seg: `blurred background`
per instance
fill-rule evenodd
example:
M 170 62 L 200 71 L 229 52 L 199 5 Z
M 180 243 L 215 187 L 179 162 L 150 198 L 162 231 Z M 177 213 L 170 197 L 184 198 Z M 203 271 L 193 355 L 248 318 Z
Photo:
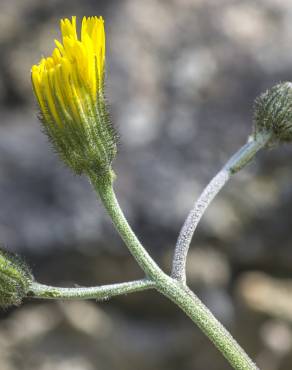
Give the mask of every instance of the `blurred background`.
M 30 67 L 53 50 L 53 40 L 59 37 L 59 17 L 103 15 L 106 21 L 107 43 L 107 95 L 113 119 L 121 135 L 119 155 L 114 165 L 117 174 L 116 189 L 129 221 L 152 255 L 168 272 L 177 235 L 187 212 L 204 186 L 235 150 L 244 144 L 251 131 L 254 98 L 274 83 L 292 79 L 292 3 L 286 0 L 118 0 L 49 0 L 0 0 L 0 237 L 4 247 L 25 257 L 40 282 L 62 286 L 95 285 L 138 278 L 143 276 L 118 236 L 85 178 L 76 177 L 59 162 L 41 131 L 30 83 Z M 232 333 L 263 370 L 291 370 L 292 352 L 292 166 L 292 144 L 258 154 L 257 160 L 231 181 L 214 202 L 204 217 L 193 241 L 188 263 L 188 280 L 191 287 Z M 20 308 L 1 311 L 0 330 L 0 370 L 164 370 L 226 370 L 230 367 L 205 336 L 172 304 L 154 292 L 147 291 L 101 303 L 27 301 Z

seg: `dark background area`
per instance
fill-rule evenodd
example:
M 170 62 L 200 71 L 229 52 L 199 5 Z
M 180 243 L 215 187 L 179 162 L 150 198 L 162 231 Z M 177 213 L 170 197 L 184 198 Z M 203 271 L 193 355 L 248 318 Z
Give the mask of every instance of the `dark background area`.
M 168 271 L 178 232 L 188 211 L 204 186 L 234 152 L 244 143 L 251 132 L 254 100 L 259 94 L 279 81 L 292 80 L 292 2 L 285 0 L 160 0 L 78 1 L 0 0 L 0 237 L 4 247 L 25 257 L 39 281 L 52 285 L 95 285 L 138 278 L 143 276 L 118 236 L 85 178 L 76 177 L 60 162 L 49 146 L 37 120 L 37 112 L 30 82 L 30 67 L 52 52 L 54 38 L 59 38 L 59 21 L 61 17 L 101 15 L 105 18 L 107 38 L 107 95 L 113 120 L 121 135 L 119 154 L 114 166 L 117 175 L 116 188 L 120 201 L 131 224 L 152 255 Z M 292 144 L 269 151 L 261 152 L 253 163 L 234 178 L 219 195 L 205 215 L 193 241 L 188 264 L 188 280 L 190 285 L 218 318 L 223 322 L 263 370 L 292 370 L 292 167 Z M 223 370 L 231 368 L 208 340 L 175 306 L 154 292 L 149 291 L 112 299 L 109 303 L 27 301 L 19 308 L 2 311 L 0 323 L 0 370 L 155 370 Z

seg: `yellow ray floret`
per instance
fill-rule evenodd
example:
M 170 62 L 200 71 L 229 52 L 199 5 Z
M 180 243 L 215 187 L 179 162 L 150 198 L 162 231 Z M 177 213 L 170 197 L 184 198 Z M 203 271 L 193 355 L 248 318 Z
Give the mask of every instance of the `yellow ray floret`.
M 45 121 L 62 125 L 68 119 L 76 122 L 82 122 L 82 117 L 91 113 L 87 111 L 96 103 L 103 88 L 103 84 L 105 63 L 105 41 L 104 22 L 102 17 L 83 17 L 80 37 L 78 36 L 76 24 L 76 18 L 74 15 L 71 20 L 62 18 L 61 23 L 62 42 L 55 40 L 56 46 L 51 57 L 46 58 L 42 58 L 39 64 L 32 67 L 32 81 L 35 94 L 37 98 Z

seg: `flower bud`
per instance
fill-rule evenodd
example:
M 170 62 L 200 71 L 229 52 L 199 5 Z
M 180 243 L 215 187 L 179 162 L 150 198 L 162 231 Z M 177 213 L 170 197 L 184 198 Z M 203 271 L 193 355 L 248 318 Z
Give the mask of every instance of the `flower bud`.
M 109 171 L 117 149 L 117 136 L 111 124 L 104 95 L 105 51 L 105 36 L 103 19 L 96 17 L 83 18 L 80 37 L 78 37 L 76 26 L 76 17 L 72 17 L 72 20 L 66 19 L 61 20 L 62 43 L 56 40 L 56 46 L 51 57 L 43 58 L 38 65 L 32 66 L 32 84 L 41 112 L 40 117 L 45 131 L 57 152 L 69 167 L 78 174 L 92 172 L 99 175 Z
M 276 85 L 262 94 L 256 99 L 255 103 L 254 126 L 254 135 L 256 138 L 257 134 L 266 133 L 271 133 L 271 142 L 275 142 L 279 141 L 284 142 L 292 141 L 292 82 L 285 82 Z
M 14 254 L 4 250 L 0 248 L 0 307 L 7 307 L 13 305 L 17 305 L 21 304 L 22 300 L 27 294 L 29 290 L 33 277 L 27 264 L 20 259 L 20 257 Z

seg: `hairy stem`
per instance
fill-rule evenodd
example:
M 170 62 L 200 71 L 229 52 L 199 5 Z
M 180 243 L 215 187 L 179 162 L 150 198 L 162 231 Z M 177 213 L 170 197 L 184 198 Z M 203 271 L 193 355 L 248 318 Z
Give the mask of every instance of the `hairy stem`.
M 255 363 L 250 358 L 224 327 L 213 315 L 205 305 L 200 300 L 188 287 L 176 280 L 169 278 L 167 282 L 164 285 L 157 288 L 158 290 L 172 301 L 184 311 L 191 319 L 211 340 L 229 362 L 234 369 L 239 370 L 259 370 Z
M 46 299 L 60 299 L 64 300 L 83 299 L 87 299 L 104 300 L 116 296 L 136 292 L 154 288 L 156 283 L 147 279 L 142 279 L 140 280 L 106 285 L 93 287 L 87 287 L 65 288 L 50 286 L 42 284 L 36 282 L 32 282 L 28 296 L 35 298 Z
M 154 280 L 158 279 L 162 272 L 160 268 L 147 252 L 138 239 L 128 223 L 120 207 L 115 195 L 112 184 L 112 180 L 110 176 L 107 178 L 103 177 L 102 181 L 91 174 L 90 179 L 93 186 L 99 195 L 103 203 L 117 230 L 133 256 L 148 278 Z
M 195 294 L 190 291 L 187 287 L 180 282 L 170 277 L 164 273 L 150 256 L 138 240 L 127 221 L 120 207 L 113 191 L 111 179 L 101 181 L 91 174 L 90 178 L 93 185 L 100 196 L 106 209 L 108 212 L 116 228 L 127 246 L 129 250 L 145 273 L 147 277 L 155 282 L 155 288 L 161 293 L 172 301 L 186 313 L 199 327 L 222 353 L 235 370 L 257 370 L 256 366 L 245 352 L 227 331 L 204 305 Z
M 214 178 L 208 184 L 189 213 L 182 227 L 177 241 L 173 260 L 172 271 L 172 277 L 184 283 L 186 282 L 186 266 L 188 250 L 194 233 L 198 224 L 204 213 L 209 205 L 233 174 L 237 173 L 241 169 L 248 163 L 250 162 L 257 152 L 259 150 L 264 147 L 271 138 L 271 134 L 258 134 L 256 138 L 248 141 L 240 150 L 236 152 Z

